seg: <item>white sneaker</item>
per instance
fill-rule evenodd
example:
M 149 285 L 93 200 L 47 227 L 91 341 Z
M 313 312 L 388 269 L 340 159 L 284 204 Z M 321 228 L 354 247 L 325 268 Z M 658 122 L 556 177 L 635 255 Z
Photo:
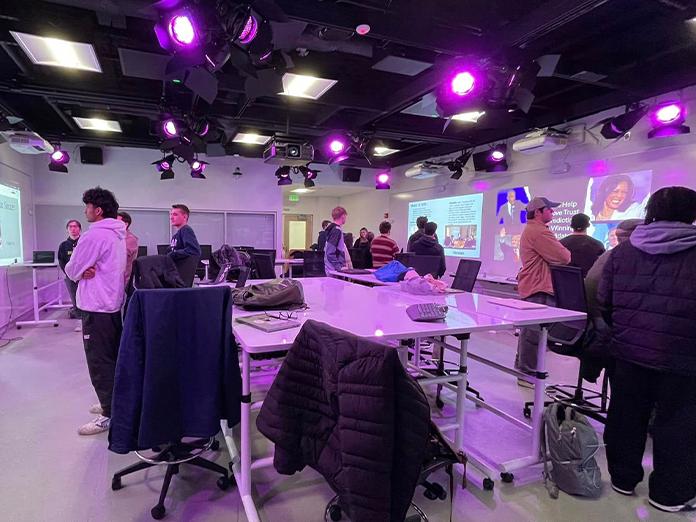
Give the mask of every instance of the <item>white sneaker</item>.
M 82 332 L 82 328 L 81 324 L 79 324 L 74 328 L 74 332 Z
M 103 412 L 101 405 L 102 404 L 96 403 L 90 407 L 89 413 L 99 415 L 101 415 Z
M 657 509 L 666 512 L 670 512 L 693 511 L 696 507 L 696 499 L 690 501 L 684 504 L 669 506 L 660 504 L 649 498 L 648 500 L 650 505 L 651 505 Z
M 635 491 L 633 490 L 628 490 L 622 489 L 616 486 L 612 483 L 611 485 L 612 489 L 621 494 L 626 496 L 630 496 L 634 495 Z
M 100 415 L 92 421 L 81 426 L 78 430 L 78 435 L 94 435 L 108 430 L 110 425 L 110 418 Z

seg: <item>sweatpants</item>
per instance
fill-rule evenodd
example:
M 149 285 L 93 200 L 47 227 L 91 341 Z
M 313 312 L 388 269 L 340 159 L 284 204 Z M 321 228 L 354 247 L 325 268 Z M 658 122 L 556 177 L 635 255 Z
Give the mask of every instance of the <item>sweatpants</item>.
M 538 343 L 541 331 L 537 328 L 521 328 L 518 340 L 517 354 L 515 361 L 515 368 L 523 372 L 533 374 L 537 369 Z M 542 292 L 538 292 L 524 299 L 526 301 L 543 304 L 550 306 L 555 306 L 555 299 L 552 295 Z
M 118 352 L 122 330 L 121 312 L 105 313 L 83 311 L 82 326 L 83 341 L 90 378 L 103 411 L 103 416 L 111 417 L 111 405 Z
M 656 413 L 651 433 L 653 441 L 653 470 L 649 478 L 649 497 L 656 502 L 668 506 L 682 505 L 696 497 L 696 377 L 684 376 L 655 370 L 618 360 L 611 381 L 611 398 L 604 438 L 609 471 L 612 483 L 620 489 L 631 490 L 643 479 L 642 461 L 651 413 L 654 408 Z
M 76 300 L 76 295 L 78 283 L 66 277 L 65 280 L 66 286 L 71 299 L 72 304 L 72 308 L 70 312 L 71 317 L 77 318 L 81 318 L 81 313 L 77 307 Z

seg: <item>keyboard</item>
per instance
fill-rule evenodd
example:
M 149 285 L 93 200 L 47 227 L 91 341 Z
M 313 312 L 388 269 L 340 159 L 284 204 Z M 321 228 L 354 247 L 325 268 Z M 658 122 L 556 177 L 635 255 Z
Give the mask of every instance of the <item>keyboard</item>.
M 357 275 L 362 274 L 368 274 L 372 273 L 370 271 L 366 269 L 352 268 L 345 268 L 338 271 L 341 273 Z
M 426 303 L 424 304 L 415 304 L 408 307 L 406 311 L 411 320 L 422 322 L 441 321 L 445 319 L 448 311 L 448 306 L 440 305 L 433 303 Z

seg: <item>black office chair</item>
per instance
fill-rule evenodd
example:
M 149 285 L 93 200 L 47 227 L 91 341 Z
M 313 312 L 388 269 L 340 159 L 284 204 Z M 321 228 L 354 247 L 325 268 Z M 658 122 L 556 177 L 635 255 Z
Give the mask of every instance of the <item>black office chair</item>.
M 363 248 L 350 248 L 349 251 L 353 267 L 360 269 L 365 269 L 372 268 L 372 258 L 369 249 Z
M 157 247 L 157 255 L 165 255 L 167 254 L 170 247 L 171 246 L 167 244 L 167 245 L 158 244 Z
M 270 255 L 258 254 L 255 250 L 252 254 L 253 279 L 274 279 L 277 277 L 272 259 Z
M 143 257 L 148 255 L 147 252 L 147 246 L 143 245 L 142 246 L 138 246 L 138 250 L 137 257 Z
M 431 274 L 434 278 L 438 278 L 438 273 L 440 266 L 441 256 L 419 255 L 411 253 L 398 253 L 394 258 L 409 268 L 413 268 L 420 276 L 424 276 L 427 274 Z
M 576 357 L 580 359 L 580 367 L 576 384 L 553 384 L 546 387 L 546 393 L 552 400 L 545 403 L 545 406 L 554 402 L 560 402 L 567 406 L 571 407 L 600 422 L 606 422 L 606 417 L 608 401 L 608 377 L 605 370 L 601 393 L 584 387 L 582 374 L 584 337 L 588 324 L 588 319 L 582 319 L 568 322 L 556 323 L 548 330 L 548 345 L 550 350 L 561 355 Z M 576 267 L 551 265 L 552 282 L 556 301 L 556 307 L 586 313 L 588 312 L 584 281 L 581 269 Z M 523 411 L 525 417 L 531 417 L 533 402 L 526 402 Z
M 276 255 L 276 250 L 274 249 L 255 249 L 254 248 L 253 253 L 265 255 L 270 256 L 273 264 L 275 267 Z
M 326 277 L 324 258 L 324 251 L 305 251 L 303 257 L 304 261 L 303 268 L 303 277 Z
M 481 265 L 481 261 L 476 260 L 462 259 L 459 263 L 454 279 L 451 285 L 452 289 L 462 290 L 468 292 L 472 292 L 476 282 Z
M 187 287 L 192 287 L 196 271 L 200 258 L 197 256 L 188 256 L 181 259 L 174 259 L 174 262 L 181 277 Z

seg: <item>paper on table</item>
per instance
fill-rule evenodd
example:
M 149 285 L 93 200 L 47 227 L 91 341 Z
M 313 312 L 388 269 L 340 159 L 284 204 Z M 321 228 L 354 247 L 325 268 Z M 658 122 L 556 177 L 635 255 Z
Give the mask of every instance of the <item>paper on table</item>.
M 496 304 L 522 310 L 537 309 L 542 309 L 547 307 L 547 305 L 525 301 L 509 298 L 499 298 L 489 297 L 487 299 L 489 303 Z

